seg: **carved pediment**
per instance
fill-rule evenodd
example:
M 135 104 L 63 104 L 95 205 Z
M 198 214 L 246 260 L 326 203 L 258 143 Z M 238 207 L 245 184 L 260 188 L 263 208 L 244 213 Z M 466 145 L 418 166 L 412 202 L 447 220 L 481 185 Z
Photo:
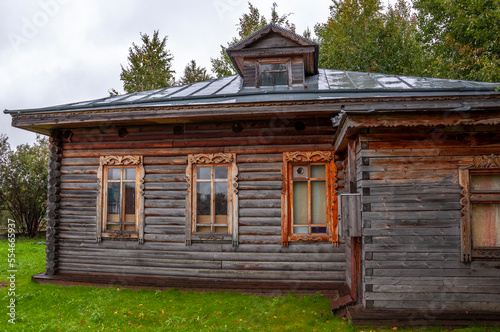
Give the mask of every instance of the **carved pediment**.
M 325 161 L 323 162 L 331 161 L 333 157 L 333 153 L 329 151 L 317 151 L 313 152 L 287 152 L 285 155 L 286 160 L 292 162 L 314 162 Z
M 122 166 L 137 165 L 141 165 L 143 161 L 142 160 L 142 156 L 127 155 L 125 156 L 101 156 L 100 159 L 100 163 L 101 165 L 112 166 Z

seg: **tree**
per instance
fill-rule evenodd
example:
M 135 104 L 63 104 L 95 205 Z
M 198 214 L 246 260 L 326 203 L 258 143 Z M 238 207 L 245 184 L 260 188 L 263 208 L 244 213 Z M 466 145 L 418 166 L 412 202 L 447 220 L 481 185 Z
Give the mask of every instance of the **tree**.
M 327 23 L 315 25 L 315 32 L 319 39 L 320 47 L 319 63 L 320 67 L 333 69 L 408 75 L 418 73 L 422 55 L 421 47 L 416 38 L 416 20 L 411 14 L 411 7 L 403 0 L 399 0 L 394 7 L 390 7 L 386 13 L 382 12 L 381 0 L 334 0 L 330 8 L 331 13 Z
M 437 77 L 496 82 L 500 81 L 500 23 L 500 0 L 414 0 L 414 6 L 417 11 L 418 22 L 421 33 L 420 38 L 426 45 L 427 70 L 430 75 Z
M 205 81 L 212 79 L 212 77 L 206 73 L 206 68 L 197 67 L 196 62 L 195 60 L 191 60 L 189 64 L 187 65 L 186 66 L 184 72 L 184 76 L 180 79 L 179 84 L 183 85 L 186 84 L 198 82 Z
M 48 174 L 47 170 L 49 150 L 48 139 L 37 136 L 35 144 L 31 146 L 29 144 L 19 145 L 15 151 L 12 151 L 8 145 L 6 136 L 2 135 L 0 140 L 2 144 L 2 163 L 0 166 L 0 197 L 6 208 L 10 213 L 15 221 L 17 230 L 24 235 L 32 237 L 36 236 L 45 224 L 45 215 L 47 203 L 47 196 Z
M 236 74 L 237 72 L 230 60 L 227 54 L 226 49 L 233 46 L 239 42 L 265 26 L 269 23 L 285 27 L 285 28 L 295 32 L 295 25 L 289 22 L 288 18 L 292 13 L 281 15 L 279 15 L 276 10 L 277 4 L 273 3 L 271 10 L 271 17 L 269 21 L 262 15 L 260 13 L 258 9 L 248 2 L 249 8 L 249 13 L 243 14 L 239 21 L 237 30 L 238 32 L 238 37 L 234 37 L 226 46 L 221 45 L 220 54 L 218 58 L 211 58 L 212 68 L 212 72 L 218 77 L 230 76 Z
M 129 65 L 125 68 L 121 66 L 122 70 L 120 78 L 123 82 L 123 86 L 126 93 L 130 93 L 156 89 L 160 88 L 169 87 L 174 84 L 174 72 L 171 68 L 171 64 L 173 57 L 166 48 L 167 37 L 160 39 L 158 30 L 155 30 L 151 39 L 147 34 L 140 34 L 143 45 L 139 46 L 133 43 L 129 51 L 128 59 Z

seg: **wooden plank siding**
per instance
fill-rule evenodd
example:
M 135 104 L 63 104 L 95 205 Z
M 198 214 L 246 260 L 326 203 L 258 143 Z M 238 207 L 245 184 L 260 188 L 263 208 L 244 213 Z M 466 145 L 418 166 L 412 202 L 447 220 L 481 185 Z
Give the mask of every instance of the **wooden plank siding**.
M 334 130 L 329 119 L 277 119 L 269 121 L 247 121 L 241 124 L 244 130 L 238 134 L 232 131 L 232 123 L 184 124 L 182 135 L 175 135 L 173 128 L 178 125 L 167 125 L 127 127 L 128 136 L 118 137 L 118 127 L 74 129 L 71 141 L 65 140 L 62 147 L 59 249 L 59 272 L 90 272 L 210 278 L 322 281 L 345 281 L 345 255 L 344 244 L 334 248 L 330 242 L 318 243 L 295 242 L 288 247 L 281 247 L 281 169 L 284 151 L 301 151 L 330 150 Z M 235 152 L 239 170 L 238 181 L 239 211 L 239 247 L 234 247 L 229 243 L 213 242 L 186 244 L 185 227 L 186 182 L 185 175 L 188 153 Z M 96 242 L 96 219 L 97 173 L 100 155 L 121 155 L 126 150 L 126 154 L 143 155 L 145 172 L 144 185 L 145 210 L 144 245 L 134 240 L 103 239 L 101 243 Z M 295 128 L 295 121 L 304 121 L 305 129 L 298 132 Z M 339 168 L 339 178 L 343 177 Z M 343 187 L 343 179 L 338 182 Z
M 407 131 L 394 128 L 372 128 L 359 135 L 360 149 L 357 154 L 358 191 L 363 193 L 362 197 L 364 276 L 364 303 L 367 308 L 384 309 L 459 310 L 500 311 L 500 261 L 475 261 L 463 264 L 460 259 L 460 224 L 461 212 L 458 176 L 459 161 L 469 157 L 500 152 L 500 128 L 492 126 L 427 128 L 417 127 Z

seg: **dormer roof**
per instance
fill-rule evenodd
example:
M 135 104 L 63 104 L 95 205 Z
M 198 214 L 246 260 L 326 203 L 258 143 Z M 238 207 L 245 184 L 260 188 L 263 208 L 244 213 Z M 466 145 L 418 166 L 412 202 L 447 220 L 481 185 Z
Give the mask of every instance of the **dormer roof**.
M 253 59 L 292 56 L 302 56 L 303 58 L 305 75 L 308 76 L 318 74 L 318 61 L 319 45 L 289 30 L 273 24 L 269 24 L 248 37 L 226 50 L 234 66 L 240 75 L 244 76 L 244 59 L 253 58 Z

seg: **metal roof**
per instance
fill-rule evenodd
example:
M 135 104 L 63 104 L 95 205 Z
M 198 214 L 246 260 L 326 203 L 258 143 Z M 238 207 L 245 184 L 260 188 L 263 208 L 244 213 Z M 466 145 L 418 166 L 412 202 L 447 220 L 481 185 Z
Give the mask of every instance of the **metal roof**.
M 307 77 L 304 86 L 292 87 L 283 86 L 255 88 L 251 87 L 243 87 L 241 76 L 237 75 L 191 84 L 129 94 L 115 96 L 80 102 L 42 108 L 14 110 L 4 110 L 5 114 L 21 114 L 109 109 L 121 108 L 202 105 L 290 101 L 308 101 L 330 99 L 419 96 L 474 94 L 496 94 L 495 89 L 500 88 L 500 83 L 492 83 L 430 78 L 416 77 L 323 69 L 319 69 L 319 74 Z

